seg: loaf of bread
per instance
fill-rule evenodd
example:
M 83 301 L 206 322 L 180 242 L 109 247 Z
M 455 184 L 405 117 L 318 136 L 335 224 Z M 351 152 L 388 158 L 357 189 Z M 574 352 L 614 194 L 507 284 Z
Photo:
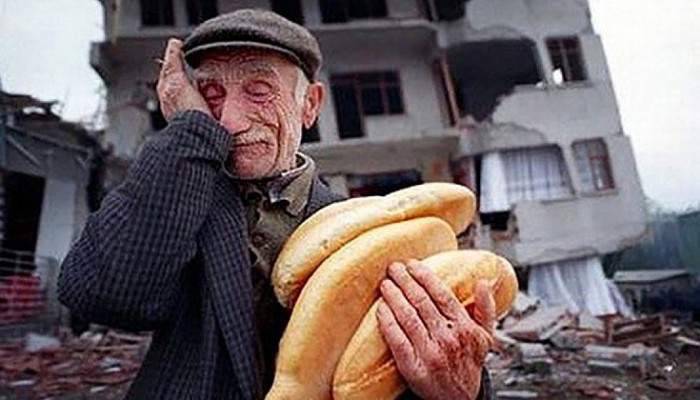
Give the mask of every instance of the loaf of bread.
M 413 258 L 422 259 L 436 253 L 457 249 L 457 243 L 453 229 L 442 219 L 434 217 L 424 217 L 385 225 L 365 231 L 329 256 L 316 270 L 305 285 L 294 308 L 281 342 L 277 358 L 275 380 L 266 400 L 295 399 L 331 399 L 333 375 L 338 361 L 360 322 L 377 297 L 379 284 L 386 275 L 386 269 L 391 262 Z
M 379 329 L 376 314 L 377 303 L 375 302 L 356 331 L 338 363 L 334 378 L 333 400 L 353 400 L 358 399 L 389 400 L 397 397 L 406 388 L 397 370 L 390 351 L 385 342 Z M 428 267 L 450 288 L 462 304 L 467 305 L 473 302 L 473 288 L 478 280 L 485 279 L 491 282 L 498 317 L 502 317 L 508 312 L 518 291 L 518 283 L 512 267 L 507 260 L 487 251 L 469 250 L 458 250 L 440 253 L 427 258 L 422 263 Z
M 325 259 L 357 236 L 376 227 L 420 217 L 432 216 L 441 218 L 451 226 L 454 235 L 461 233 L 470 223 L 475 211 L 475 197 L 470 190 L 461 185 L 439 182 L 418 185 L 397 191 L 386 196 L 368 200 L 359 200 L 353 199 L 331 205 L 332 209 L 328 211 L 324 208 L 312 216 L 299 226 L 285 243 L 277 259 L 272 272 L 271 278 L 275 293 L 280 303 L 289 309 L 293 306 L 302 288 L 311 275 Z

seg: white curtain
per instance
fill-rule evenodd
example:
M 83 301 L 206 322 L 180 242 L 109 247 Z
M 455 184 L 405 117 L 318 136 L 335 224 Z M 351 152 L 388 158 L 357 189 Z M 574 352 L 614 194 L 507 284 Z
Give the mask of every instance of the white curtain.
M 627 305 L 616 305 L 621 300 L 611 292 L 610 284 L 614 285 L 605 278 L 600 261 L 597 257 L 589 257 L 536 265 L 530 269 L 528 284 L 528 294 L 541 298 L 546 305 L 566 305 L 572 313 L 578 313 L 585 310 L 594 315 L 603 315 L 619 313 L 625 314 L 629 312 Z
M 571 192 L 566 166 L 560 151 L 557 147 L 549 146 L 540 148 L 524 149 L 503 152 L 503 160 L 508 186 L 508 197 L 511 204 L 526 200 L 538 200 L 557 199 L 570 196 Z
M 500 153 L 495 152 L 491 153 L 486 153 L 482 158 L 481 186 L 480 197 L 480 211 L 483 213 L 506 211 L 510 209 L 510 204 L 508 200 L 507 182 L 502 158 Z
M 506 211 L 519 201 L 530 200 L 543 200 L 564 198 L 571 195 L 571 188 L 568 173 L 560 150 L 554 146 L 523 149 L 489 153 L 483 155 L 482 162 L 480 206 L 480 212 L 491 212 Z

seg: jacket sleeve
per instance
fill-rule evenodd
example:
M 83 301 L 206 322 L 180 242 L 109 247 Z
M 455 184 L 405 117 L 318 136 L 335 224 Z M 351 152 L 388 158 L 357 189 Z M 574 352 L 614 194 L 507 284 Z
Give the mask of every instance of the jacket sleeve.
M 72 312 L 91 321 L 131 330 L 154 330 L 170 319 L 179 296 L 183 269 L 197 252 L 195 238 L 211 206 L 215 178 L 227 156 L 232 143 L 231 135 L 211 117 L 198 111 L 186 111 L 176 115 L 165 130 L 147 142 L 137 159 L 131 165 L 124 181 L 104 198 L 99 210 L 89 215 L 80 237 L 72 246 L 62 264 L 58 282 L 58 297 Z

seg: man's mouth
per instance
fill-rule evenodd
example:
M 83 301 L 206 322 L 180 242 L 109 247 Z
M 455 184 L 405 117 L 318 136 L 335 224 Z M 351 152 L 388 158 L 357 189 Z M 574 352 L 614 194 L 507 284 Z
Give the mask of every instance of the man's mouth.
M 237 148 L 240 147 L 247 147 L 264 144 L 267 142 L 261 141 L 252 141 L 250 142 L 246 142 L 234 143 L 234 145 L 233 146 Z

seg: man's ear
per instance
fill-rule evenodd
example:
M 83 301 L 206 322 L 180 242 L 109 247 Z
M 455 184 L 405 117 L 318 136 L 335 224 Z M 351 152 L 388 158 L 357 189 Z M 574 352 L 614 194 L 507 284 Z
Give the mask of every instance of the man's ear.
M 309 129 L 312 127 L 320 112 L 326 93 L 326 87 L 320 82 L 313 82 L 308 85 L 304 102 L 304 108 L 302 114 L 302 123 L 305 129 Z

